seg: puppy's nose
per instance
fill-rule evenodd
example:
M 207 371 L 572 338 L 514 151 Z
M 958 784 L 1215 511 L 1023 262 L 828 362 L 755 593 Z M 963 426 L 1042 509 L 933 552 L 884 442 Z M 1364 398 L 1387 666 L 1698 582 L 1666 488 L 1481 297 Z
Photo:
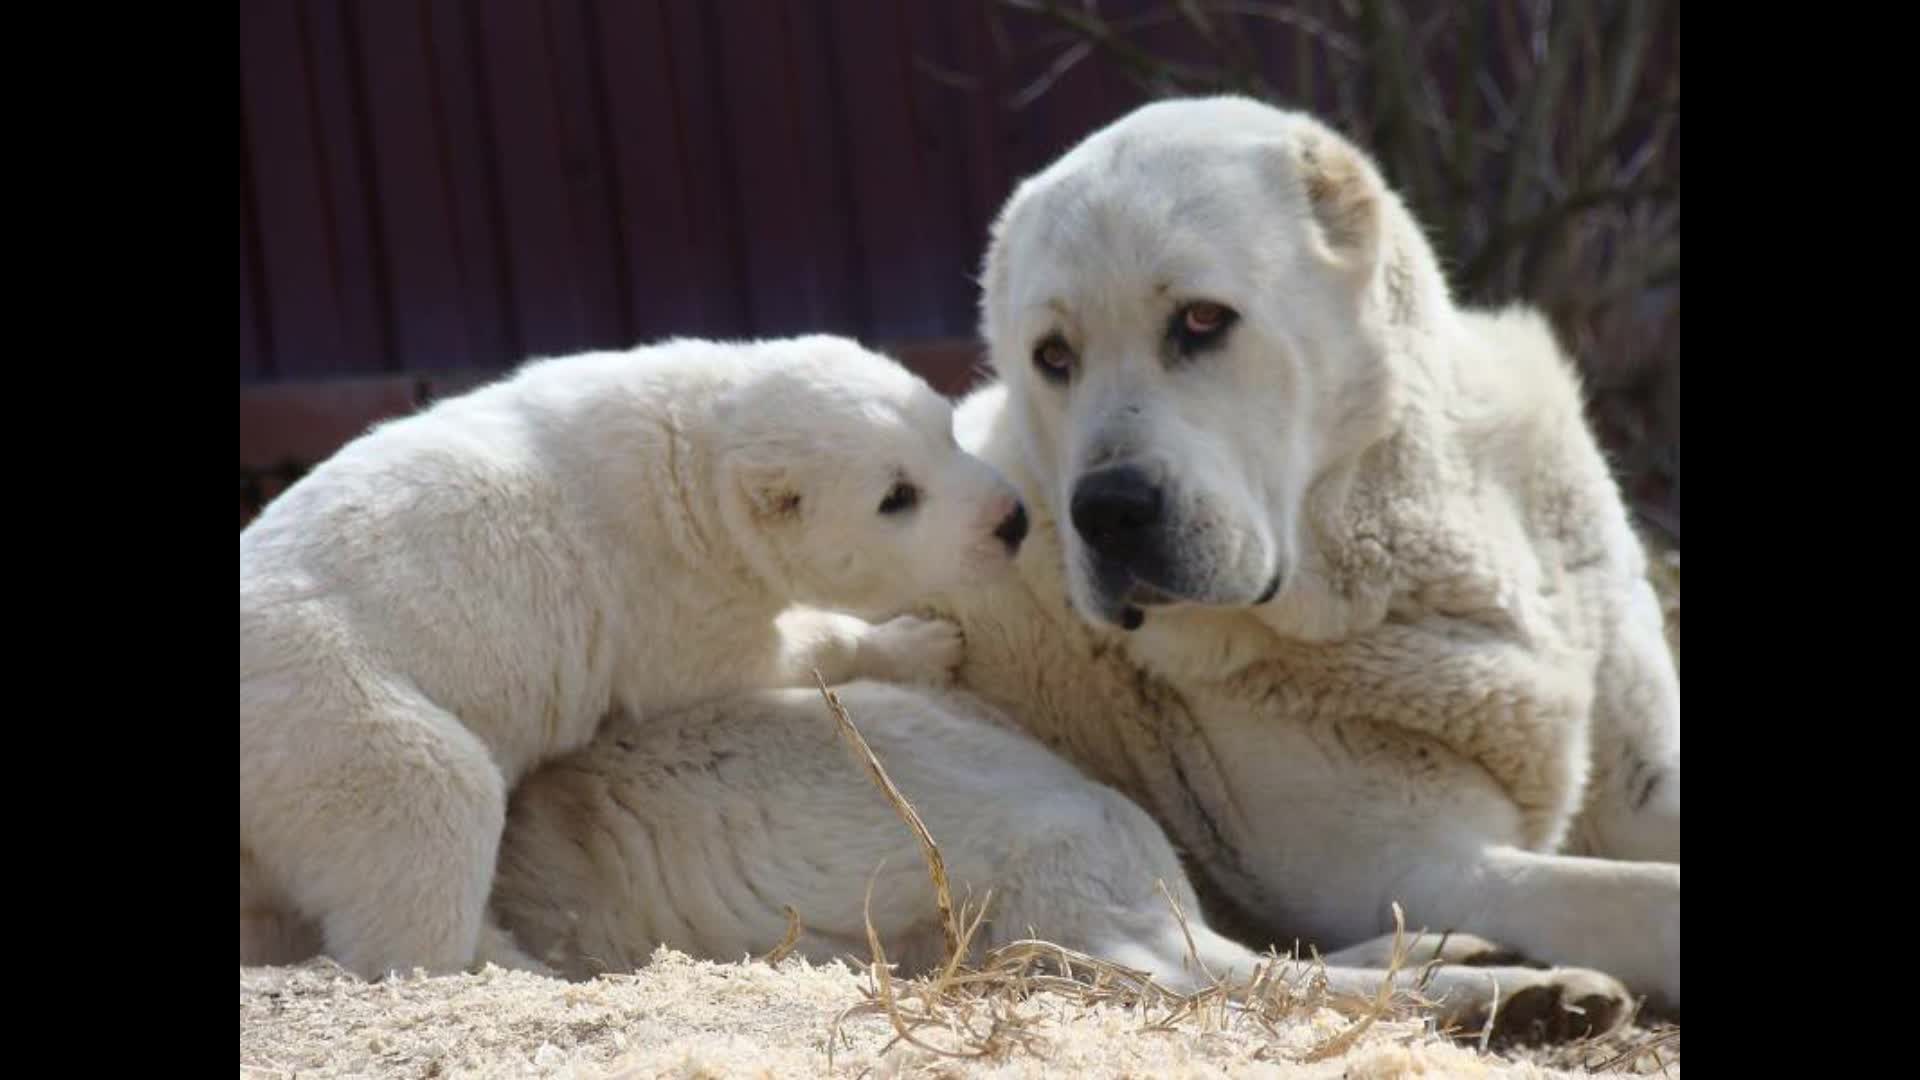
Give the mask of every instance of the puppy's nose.
M 1030 525 L 1023 503 L 1016 502 L 1013 509 L 994 531 L 994 535 L 1006 545 L 1010 555 L 1017 553 Z
M 1138 548 L 1162 519 L 1163 499 L 1161 489 L 1137 466 L 1123 465 L 1098 469 L 1083 475 L 1076 485 L 1071 498 L 1070 516 L 1078 532 L 1095 550 L 1108 557 L 1120 557 Z

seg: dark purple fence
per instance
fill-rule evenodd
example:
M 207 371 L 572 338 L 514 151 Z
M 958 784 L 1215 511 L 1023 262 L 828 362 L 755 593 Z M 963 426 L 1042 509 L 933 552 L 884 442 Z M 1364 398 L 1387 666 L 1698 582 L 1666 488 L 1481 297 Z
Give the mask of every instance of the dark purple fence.
M 1445 149 L 1417 115 L 1386 108 L 1399 52 L 1356 51 L 1388 7 L 1312 1 L 1207 5 L 1235 15 L 1238 40 L 1210 47 L 1173 0 L 1102 0 L 1096 14 L 1124 37 L 1091 42 L 1065 28 L 1090 9 L 1072 0 L 1040 14 L 990 0 L 243 0 L 240 8 L 241 440 L 243 491 L 268 467 L 296 471 L 369 423 L 530 356 L 630 344 L 667 335 L 767 336 L 814 330 L 846 333 L 897 353 L 949 392 L 966 384 L 973 365 L 977 268 L 990 220 L 1017 181 L 1148 95 L 1128 77 L 1134 43 L 1175 62 L 1246 64 L 1289 104 L 1306 102 L 1365 142 L 1391 131 L 1422 154 Z M 1677 535 L 1677 338 L 1677 251 L 1664 315 L 1615 317 L 1598 331 L 1558 312 L 1590 375 L 1598 417 L 1638 497 L 1664 506 Z M 1447 108 L 1494 83 L 1508 101 L 1531 83 L 1547 30 L 1533 5 L 1500 3 L 1479 12 L 1490 36 L 1486 50 L 1422 30 L 1422 56 Z M 1605 4 L 1604 24 L 1649 35 L 1637 100 L 1653 101 L 1678 71 L 1678 22 L 1669 6 Z M 1602 99 L 1588 83 L 1615 63 L 1611 31 L 1570 40 L 1581 55 L 1550 121 L 1558 131 Z M 1510 171 L 1493 166 L 1430 197 L 1498 195 Z M 1394 8 L 1424 28 L 1449 25 L 1443 8 L 1414 2 Z M 1554 283 L 1523 273 L 1518 292 L 1551 300 Z M 1673 158 L 1677 194 L 1677 124 L 1648 145 Z M 1659 126 L 1654 109 L 1634 113 L 1624 135 Z M 1443 251 L 1457 271 L 1472 252 Z
M 500 366 L 530 355 L 626 343 L 666 334 L 767 335 L 822 328 L 880 341 L 969 337 L 974 329 L 974 273 L 990 218 L 1015 180 L 1143 97 L 1106 65 L 1083 64 L 1025 110 L 1006 110 L 1015 61 L 996 48 L 986 6 L 976 2 L 700 0 L 249 0 L 241 5 L 241 381 Z M 925 68 L 980 77 L 978 91 L 959 90 L 926 74 Z

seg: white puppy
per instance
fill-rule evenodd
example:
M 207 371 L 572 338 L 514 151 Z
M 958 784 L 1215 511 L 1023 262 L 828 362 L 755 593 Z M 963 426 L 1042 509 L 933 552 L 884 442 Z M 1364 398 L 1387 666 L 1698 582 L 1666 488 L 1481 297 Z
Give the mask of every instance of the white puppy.
M 240 537 L 240 805 L 243 963 L 269 961 L 282 918 L 315 927 L 326 953 L 367 978 L 398 969 L 457 970 L 480 960 L 534 966 L 483 919 L 510 789 L 533 765 L 586 744 L 611 708 L 642 715 L 731 691 L 855 677 L 940 682 L 961 659 L 958 633 L 948 625 L 905 617 L 874 627 L 860 620 L 904 609 L 930 590 L 967 587 L 1005 571 L 1027 528 L 1023 507 L 1006 481 L 955 445 L 949 404 L 904 369 L 843 339 L 819 336 L 745 345 L 690 342 L 537 361 L 499 382 L 369 431 L 283 494 Z

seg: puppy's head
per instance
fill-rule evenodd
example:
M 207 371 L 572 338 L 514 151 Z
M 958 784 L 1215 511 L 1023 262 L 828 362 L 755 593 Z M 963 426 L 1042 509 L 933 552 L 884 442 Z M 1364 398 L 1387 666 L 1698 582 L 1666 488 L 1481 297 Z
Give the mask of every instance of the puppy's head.
M 1361 152 L 1312 119 L 1241 99 L 1218 98 L 1150 104 L 1093 136 L 1016 191 L 995 226 L 984 273 L 983 332 L 1025 439 L 1024 454 L 1062 526 L 1071 596 L 1084 617 L 1132 628 L 1156 605 L 1258 606 L 1275 599 L 1299 560 L 1308 492 L 1326 471 L 1382 436 L 1397 406 L 1386 339 L 1392 308 L 1433 302 L 1421 290 L 1445 289 L 1431 266 L 1427 277 L 1396 282 L 1385 240 L 1405 216 Z
M 985 583 L 1008 570 L 1027 531 L 1027 514 L 1012 486 L 987 464 L 963 451 L 954 439 L 951 404 L 899 364 L 841 338 L 817 336 L 765 346 L 781 352 L 762 374 L 745 382 L 725 404 L 722 428 L 727 444 L 721 459 L 723 498 L 744 544 L 790 601 L 875 617 L 906 609 L 933 593 Z

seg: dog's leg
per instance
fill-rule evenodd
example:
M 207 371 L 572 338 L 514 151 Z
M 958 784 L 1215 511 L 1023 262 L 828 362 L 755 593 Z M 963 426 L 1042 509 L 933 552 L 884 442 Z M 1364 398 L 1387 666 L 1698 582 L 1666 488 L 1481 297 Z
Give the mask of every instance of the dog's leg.
M 271 876 L 295 910 L 318 922 L 328 955 L 366 979 L 419 967 L 433 973 L 458 972 L 474 963 L 504 821 L 506 786 L 485 745 L 455 717 L 404 688 L 384 685 L 369 688 L 365 712 L 305 726 L 299 752 L 275 759 L 271 776 L 243 791 L 243 834 L 261 870 Z M 299 715 L 282 715 L 280 724 L 300 724 Z
M 1435 962 L 1447 964 L 1483 967 L 1502 966 L 1524 966 L 1526 958 L 1517 951 L 1472 934 L 1428 931 L 1419 933 L 1409 932 L 1399 944 L 1403 950 L 1401 963 L 1406 966 L 1419 966 Z M 1382 969 L 1389 966 L 1396 946 L 1395 935 L 1386 934 L 1326 955 L 1323 960 L 1330 966 Z
M 862 678 L 886 682 L 944 686 L 950 684 L 963 657 L 963 640 L 957 626 L 951 622 L 904 615 L 876 625 L 848 615 L 808 609 L 796 609 L 783 614 L 777 624 L 782 644 L 775 686 L 812 686 L 814 669 L 832 686 Z
M 1617 977 L 1636 993 L 1647 994 L 1656 1006 L 1677 1011 L 1680 1004 L 1680 873 L 1678 864 L 1618 861 L 1532 852 L 1494 845 L 1477 851 L 1433 849 L 1419 856 L 1394 890 L 1410 925 L 1466 928 L 1513 947 L 1534 961 L 1596 968 Z
M 324 950 L 318 927 L 293 911 L 285 897 L 273 890 L 252 856 L 243 848 L 240 853 L 240 966 L 295 964 L 310 958 Z
M 998 942 L 1026 934 L 1031 926 L 1049 940 L 1149 974 L 1159 985 L 1183 993 L 1244 983 L 1267 958 L 1217 933 L 1203 921 L 1196 894 L 1159 826 L 1135 804 L 1109 789 L 1089 786 L 1077 813 L 1062 810 L 1063 794 L 1056 791 L 1045 843 L 1030 837 L 1019 858 L 1001 867 L 990 939 Z M 1495 1033 L 1565 1039 L 1610 1030 L 1630 1012 L 1632 1000 L 1622 983 L 1601 972 L 1576 968 L 1546 969 L 1511 966 L 1511 955 L 1474 936 L 1427 934 L 1408 951 L 1392 980 L 1399 990 L 1421 989 L 1439 1024 L 1478 1033 L 1493 1014 Z M 1387 979 L 1392 937 L 1381 949 L 1372 941 L 1327 958 L 1324 970 L 1330 990 L 1370 998 Z M 1282 961 L 1276 974 L 1297 985 L 1312 974 L 1307 961 Z M 1501 962 L 1493 967 L 1423 969 L 1431 960 Z
M 1589 800 L 1574 828 L 1570 846 L 1580 853 L 1609 858 L 1678 863 L 1680 855 L 1680 701 L 1678 677 L 1664 634 L 1658 600 L 1649 582 L 1638 581 L 1601 663 L 1593 715 L 1593 769 Z
M 1601 972 L 1579 968 L 1537 968 L 1507 965 L 1486 967 L 1443 965 L 1429 970 L 1426 964 L 1436 958 L 1430 945 L 1424 954 L 1417 948 L 1391 976 L 1395 991 L 1416 992 L 1433 1006 L 1432 1015 L 1439 1026 L 1477 1035 L 1492 1016 L 1495 1035 L 1563 1040 L 1609 1032 L 1631 1013 L 1633 999 L 1624 984 Z M 1191 993 L 1208 988 L 1216 980 L 1230 987 L 1243 987 L 1257 965 L 1269 961 L 1216 934 L 1189 912 L 1184 929 L 1168 913 L 1150 928 L 1110 945 L 1093 944 L 1086 952 L 1151 974 L 1157 983 L 1178 993 Z M 1321 968 L 1306 961 L 1282 960 L 1270 975 L 1298 988 L 1323 971 L 1329 989 L 1337 993 L 1371 999 L 1390 977 L 1383 958 L 1381 964 L 1343 962 L 1342 954 L 1334 954 Z M 1371 955 L 1352 957 L 1363 962 L 1375 960 Z

